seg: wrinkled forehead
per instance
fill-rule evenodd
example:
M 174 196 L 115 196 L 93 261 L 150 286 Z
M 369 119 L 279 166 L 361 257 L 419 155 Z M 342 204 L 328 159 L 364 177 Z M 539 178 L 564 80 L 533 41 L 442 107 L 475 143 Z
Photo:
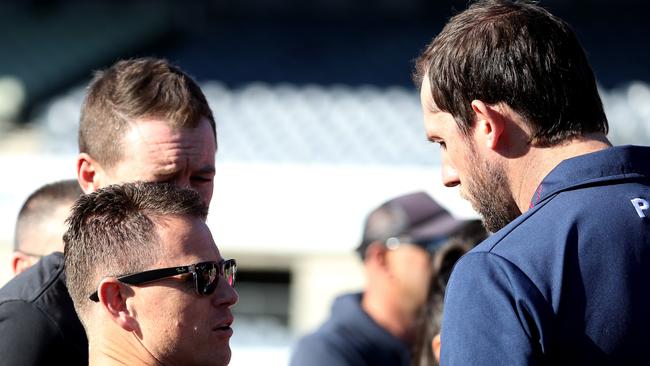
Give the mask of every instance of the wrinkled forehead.
M 125 135 L 122 141 L 123 149 L 125 153 L 121 162 L 139 164 L 138 168 L 144 170 L 142 173 L 152 172 L 156 174 L 172 174 L 179 170 L 186 169 L 203 169 L 213 167 L 216 151 L 216 145 L 210 131 L 211 127 L 205 122 L 194 128 L 179 128 L 171 126 L 164 121 L 148 121 L 136 121 Z

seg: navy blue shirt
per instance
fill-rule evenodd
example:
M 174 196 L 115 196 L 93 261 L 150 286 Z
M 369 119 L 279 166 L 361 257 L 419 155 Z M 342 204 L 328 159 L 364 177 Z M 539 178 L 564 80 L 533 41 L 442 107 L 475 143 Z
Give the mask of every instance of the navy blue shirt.
M 303 338 L 298 342 L 290 363 L 291 366 L 338 366 L 342 365 L 403 366 L 409 366 L 410 359 L 408 347 L 371 319 L 361 306 L 362 294 L 349 294 L 337 298 L 332 307 L 332 314 L 329 320 L 314 333 Z
M 650 147 L 627 146 L 613 148 L 565 160 L 549 173 L 537 189 L 527 212 L 493 235 L 459 260 L 452 274 L 447 291 L 441 338 L 442 365 L 531 365 L 548 364 L 599 365 L 650 365 L 650 203 Z

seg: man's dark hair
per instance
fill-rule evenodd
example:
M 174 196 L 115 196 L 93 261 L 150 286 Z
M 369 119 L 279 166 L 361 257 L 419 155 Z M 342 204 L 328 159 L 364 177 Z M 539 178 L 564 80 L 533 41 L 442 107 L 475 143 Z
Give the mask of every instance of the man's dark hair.
M 90 302 L 88 298 L 103 277 L 119 275 L 146 270 L 158 258 L 160 245 L 158 236 L 155 228 L 170 216 L 181 216 L 205 219 L 207 215 L 207 208 L 196 191 L 165 183 L 149 183 L 138 182 L 119 185 L 112 185 L 82 197 L 77 201 L 67 222 L 69 227 L 64 236 L 64 249 L 67 286 L 78 313 L 82 315 Z
M 434 102 L 440 110 L 453 115 L 461 131 L 467 136 L 474 121 L 471 102 L 478 99 L 487 104 L 505 103 L 522 117 L 531 129 L 531 143 L 540 146 L 552 146 L 568 139 L 594 132 L 608 133 L 608 124 L 597 89 L 595 78 L 584 52 L 576 36 L 567 23 L 532 2 L 500 0 L 488 0 L 475 2 L 466 10 L 453 17 L 417 60 L 414 79 L 420 86 L 424 77 L 428 77 Z
M 33 255 L 44 255 L 49 254 L 52 250 L 53 245 L 60 245 L 61 241 L 57 243 L 46 243 L 34 240 L 30 240 L 30 234 L 42 232 L 46 231 L 45 226 L 50 224 L 54 220 L 59 219 L 60 216 L 57 211 L 70 208 L 77 199 L 82 193 L 77 180 L 64 180 L 44 185 L 32 193 L 25 201 L 19 212 L 15 228 L 14 250 Z M 63 227 L 63 218 L 59 224 Z
M 197 83 L 179 68 L 162 59 L 142 58 L 119 61 L 107 69 L 96 73 L 87 90 L 86 96 L 82 107 L 78 140 L 80 152 L 85 152 L 105 166 L 111 166 L 122 159 L 121 141 L 131 122 L 139 118 L 159 118 L 178 128 L 195 128 L 202 117 L 209 119 L 216 140 L 216 127 L 212 112 L 203 93 Z

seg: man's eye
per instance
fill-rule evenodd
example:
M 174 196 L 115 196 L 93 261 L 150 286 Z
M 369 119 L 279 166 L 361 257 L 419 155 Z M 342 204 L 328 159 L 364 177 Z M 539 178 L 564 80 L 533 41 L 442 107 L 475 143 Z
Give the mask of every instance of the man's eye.
M 195 182 L 204 183 L 210 182 L 214 179 L 211 177 L 207 177 L 196 176 L 191 178 L 191 180 Z
M 436 143 L 438 143 L 440 148 L 442 149 L 446 149 L 446 143 L 443 141 L 439 141 Z

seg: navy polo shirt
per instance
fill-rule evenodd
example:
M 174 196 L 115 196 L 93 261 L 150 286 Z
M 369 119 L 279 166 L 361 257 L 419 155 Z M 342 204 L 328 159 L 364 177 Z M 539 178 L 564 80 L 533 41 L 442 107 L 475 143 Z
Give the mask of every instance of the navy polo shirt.
M 410 358 L 408 346 L 391 334 L 372 319 L 361 306 L 362 293 L 341 295 L 333 303 L 331 317 L 314 333 L 303 337 L 296 346 L 290 362 L 290 366 L 410 366 Z
M 637 146 L 615 147 L 565 160 L 547 175 L 535 193 L 528 211 L 489 238 L 459 260 L 455 267 L 447 289 L 441 339 L 442 365 L 536 365 L 540 364 L 605 365 L 648 365 L 650 359 L 650 148 Z

